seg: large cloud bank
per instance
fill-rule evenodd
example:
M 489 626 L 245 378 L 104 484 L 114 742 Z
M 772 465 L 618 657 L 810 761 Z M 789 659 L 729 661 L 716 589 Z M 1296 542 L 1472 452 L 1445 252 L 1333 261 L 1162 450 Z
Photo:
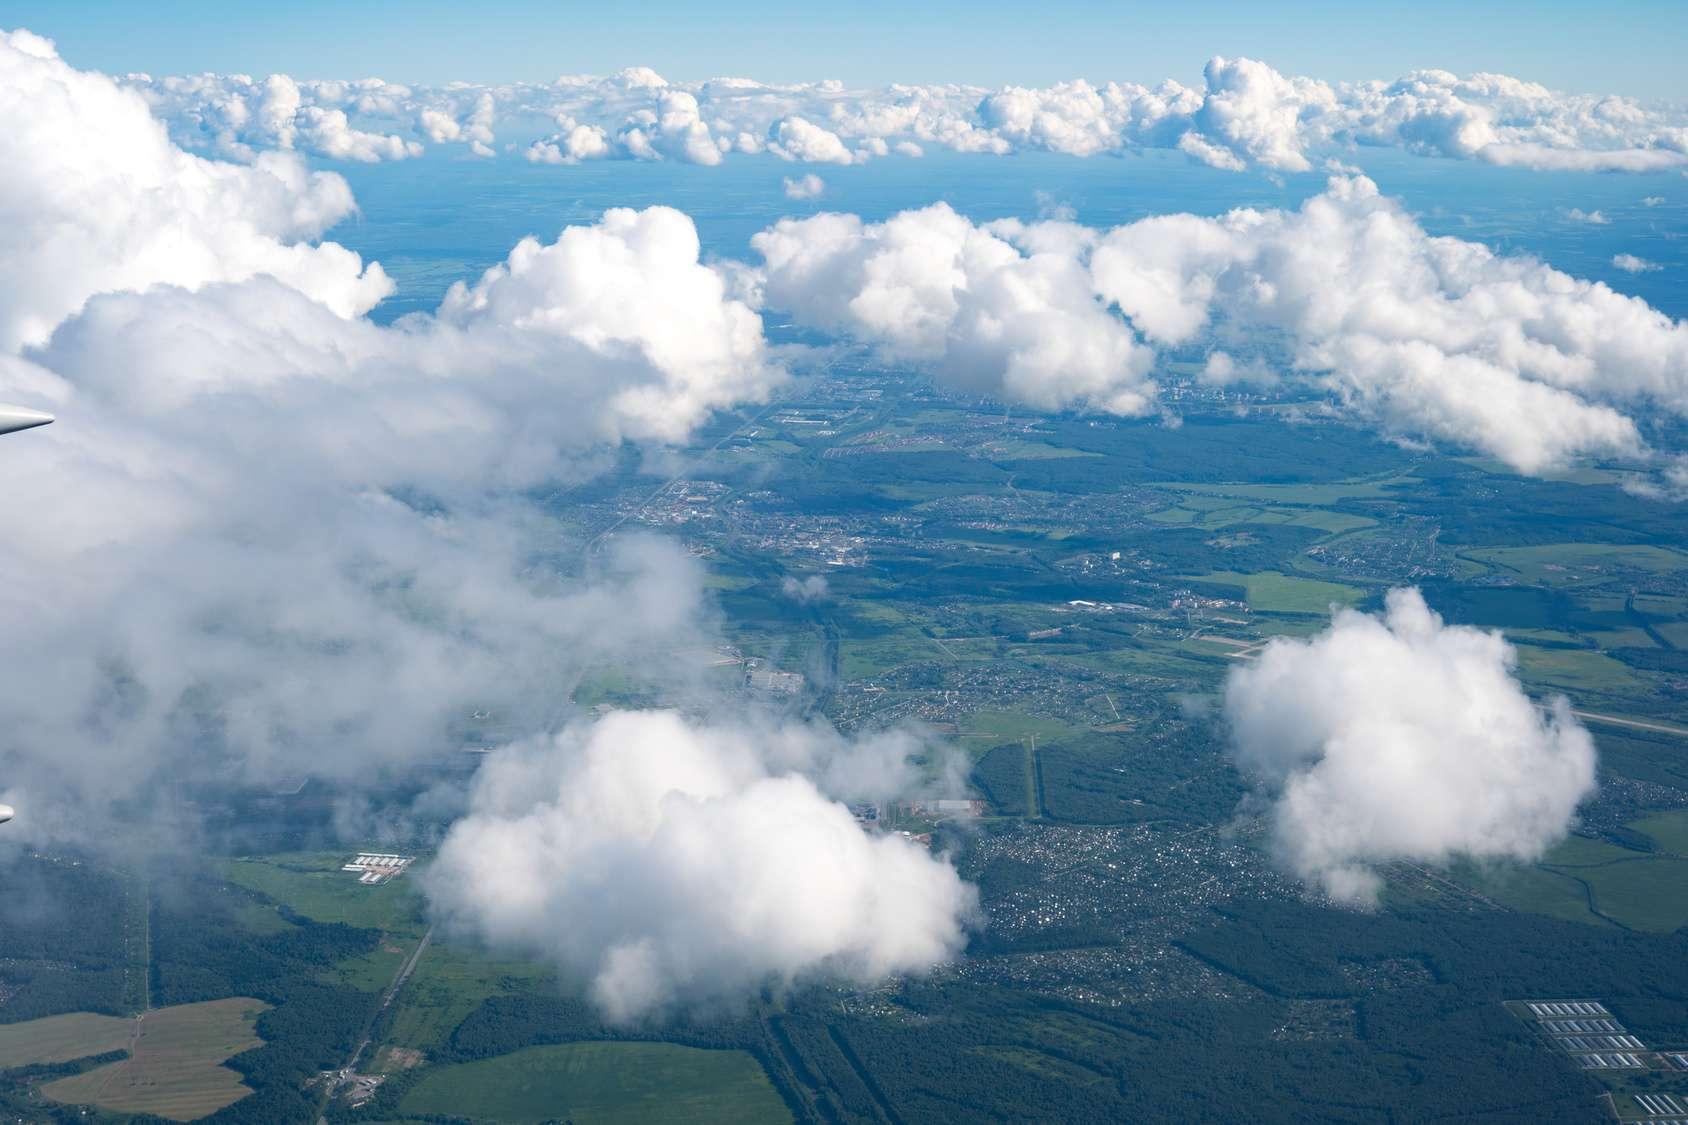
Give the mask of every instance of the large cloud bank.
M 641 66 L 608 77 L 564 76 L 553 83 L 423 88 L 379 81 L 298 81 L 280 74 L 261 80 L 242 75 L 123 79 L 147 97 L 184 145 L 244 159 L 257 151 L 298 149 L 338 159 L 371 160 L 414 156 L 422 142 L 465 145 L 480 156 L 494 155 L 497 128 L 523 139 L 507 146 L 545 164 L 601 159 L 673 160 L 716 165 L 729 153 L 768 152 L 791 161 L 849 164 L 896 152 L 916 156 L 930 145 L 978 154 L 1042 150 L 1082 156 L 1148 149 L 1177 150 L 1218 169 L 1305 172 L 1325 156 L 1367 146 L 1391 147 L 1425 155 L 1545 169 L 1648 172 L 1688 165 L 1688 118 L 1678 106 L 1651 106 L 1626 97 L 1565 94 L 1506 75 L 1418 71 L 1396 80 L 1340 83 L 1283 75 L 1259 60 L 1216 57 L 1207 64 L 1201 86 L 1075 80 L 1044 88 L 911 85 L 856 90 L 831 81 L 776 86 L 738 77 L 674 83 Z
M 884 796 L 907 784 L 909 741 L 897 737 L 850 744 L 826 729 L 726 727 L 688 721 L 675 712 L 620 713 L 499 754 L 477 776 L 469 814 L 454 826 L 426 878 L 431 902 L 447 923 L 503 949 L 548 957 L 570 974 L 590 980 L 591 995 L 612 1020 L 633 1020 L 679 1005 L 719 1002 L 765 986 L 821 975 L 869 983 L 889 974 L 925 970 L 959 952 L 976 897 L 951 866 L 898 836 L 865 834 L 836 797 Z
M 271 152 L 249 166 L 209 161 L 177 149 L 139 96 L 96 74 L 78 72 L 57 59 L 51 44 L 26 32 L 0 33 L 0 113 L 9 124 L 0 134 L 0 256 L 0 352 L 43 342 L 52 328 L 96 293 L 165 283 L 189 288 L 265 275 L 278 278 L 345 317 L 364 312 L 392 290 L 378 265 L 363 269 L 356 255 L 337 245 L 310 241 L 352 211 L 352 195 L 340 176 L 308 172 L 299 157 Z
M 764 258 L 764 301 L 816 327 L 853 334 L 881 345 L 891 356 L 928 362 L 952 384 L 1050 410 L 1078 404 L 1129 416 L 1149 411 L 1155 388 L 1146 376 L 1154 355 L 1097 296 L 1081 231 L 1049 225 L 1029 229 L 1010 222 L 981 227 L 942 204 L 898 215 L 882 223 L 865 223 L 855 216 L 829 213 L 802 220 L 786 220 L 754 237 L 751 245 Z
M 1561 696 L 1545 713 L 1526 695 L 1513 675 L 1515 655 L 1499 633 L 1445 624 L 1413 589 L 1391 590 L 1383 617 L 1340 609 L 1328 630 L 1308 640 L 1275 639 L 1255 661 L 1231 672 L 1224 699 L 1240 766 L 1258 778 L 1273 798 L 1274 839 L 1289 867 L 1339 900 L 1373 902 L 1382 884 L 1374 867 L 1396 859 L 1443 864 L 1455 856 L 1533 860 L 1570 829 L 1577 806 L 1594 789 L 1595 755 L 1592 741 Z
M 124 76 L 122 83 L 142 94 L 184 147 L 207 150 L 222 158 L 248 160 L 263 151 L 299 151 L 330 159 L 372 163 L 416 157 L 425 150 L 419 139 L 359 128 L 352 120 L 404 117 L 415 133 L 439 144 L 458 142 L 470 145 L 477 155 L 491 156 L 493 99 L 477 96 L 465 105 L 458 99 L 420 98 L 408 87 L 373 79 L 353 81 L 299 81 L 281 73 L 259 80 L 239 74 L 153 78 L 142 73 Z
M 381 328 L 360 314 L 390 287 L 379 268 L 312 234 L 352 208 L 339 176 L 305 174 L 297 156 L 265 156 L 254 166 L 219 163 L 177 150 L 134 92 L 64 65 L 45 42 L 20 33 L 0 40 L 0 97 L 23 97 L 0 144 L 10 171 L 0 184 L 0 399 L 53 408 L 61 423 L 0 447 L 6 480 L 0 559 L 0 745 L 11 802 L 24 810 L 11 835 L 43 840 L 82 834 L 117 802 L 145 802 L 160 779 L 255 780 L 309 772 L 354 776 L 449 745 L 445 727 L 477 708 L 539 723 L 587 661 L 638 651 L 649 668 L 695 633 L 701 594 L 695 565 L 664 544 L 631 543 L 585 577 L 565 578 L 533 564 L 535 547 L 555 535 L 521 490 L 573 474 L 591 446 L 623 440 L 678 441 L 715 407 L 762 397 L 781 375 L 767 360 L 759 319 L 700 258 L 692 222 L 674 210 L 613 211 L 548 243 L 527 239 L 480 279 L 454 287 L 437 313 Z
M 1286 359 L 1290 372 L 1327 390 L 1351 413 L 1403 436 L 1443 440 L 1491 454 L 1524 473 L 1539 473 L 1582 457 L 1648 458 L 1641 420 L 1652 410 L 1688 417 L 1688 326 L 1604 285 L 1573 278 L 1529 256 L 1500 256 L 1478 243 L 1430 235 L 1365 177 L 1338 177 L 1296 211 L 1240 209 L 1216 218 L 1168 214 L 1105 231 L 1060 222 L 976 224 L 941 203 L 875 224 L 837 213 L 783 221 L 752 239 L 761 256 L 760 299 L 803 322 L 873 342 L 893 356 L 924 361 L 954 385 L 1046 409 L 1077 405 L 1131 416 L 1155 410 L 1154 349 L 1196 349 L 1208 356 L 1209 377 L 1231 381 Z
M 352 207 L 338 176 L 306 176 L 296 156 L 262 155 L 253 166 L 218 163 L 177 150 L 132 91 L 66 67 L 40 39 L 0 40 L 6 87 L 30 92 L 20 127 L 0 140 L 11 169 L 0 196 L 13 227 L 0 234 L 0 399 L 52 407 L 60 423 L 0 445 L 6 487 L 0 512 L 0 763 L 14 844 L 122 846 L 129 860 L 194 833 L 176 786 L 258 784 L 303 774 L 358 783 L 459 748 L 463 722 L 478 713 L 523 734 L 554 729 L 578 680 L 596 663 L 635 664 L 676 699 L 706 699 L 694 656 L 711 638 L 699 564 L 670 542 L 622 536 L 574 571 L 554 564 L 562 528 L 527 499 L 535 486 L 589 473 L 596 448 L 620 441 L 679 442 L 714 408 L 763 398 L 783 375 L 769 360 L 759 318 L 701 258 L 692 221 L 673 209 L 611 210 L 597 223 L 518 243 L 504 262 L 451 288 L 437 311 L 382 328 L 361 315 L 388 287 L 377 267 L 314 235 Z M 697 726 L 666 713 L 625 713 L 494 754 L 430 884 L 441 910 L 468 930 L 587 976 L 609 1014 L 627 1020 L 685 1000 L 729 1001 L 743 990 L 821 973 L 859 980 L 926 968 L 958 951 L 974 897 L 950 865 L 899 838 L 868 836 L 834 797 L 891 794 L 912 783 L 914 740 L 901 734 L 848 743 L 829 731 L 772 720 L 730 729 Z

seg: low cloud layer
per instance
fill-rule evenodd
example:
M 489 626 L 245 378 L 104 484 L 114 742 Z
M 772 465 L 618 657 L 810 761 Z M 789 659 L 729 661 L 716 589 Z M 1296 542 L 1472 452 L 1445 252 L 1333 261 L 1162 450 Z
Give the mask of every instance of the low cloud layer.
M 926 970 L 960 952 L 977 897 L 952 866 L 899 836 L 866 834 L 838 798 L 887 796 L 909 785 L 911 741 L 900 736 L 850 743 L 824 727 L 710 726 L 671 712 L 620 712 L 542 740 L 502 750 L 477 775 L 469 814 L 454 826 L 425 880 L 432 905 L 449 925 L 504 950 L 549 958 L 570 975 L 590 981 L 591 995 L 611 1020 L 630 1021 L 682 1006 L 729 1001 L 764 986 L 823 976 L 867 983 L 891 974 Z
M 64 66 L 41 41 L 15 36 L 0 43 L 0 66 L 38 98 L 27 128 L 0 140 L 15 169 L 0 197 L 18 227 L 0 238 L 0 399 L 53 408 L 60 423 L 0 445 L 6 483 L 0 556 L 0 797 L 20 809 L 6 839 L 34 846 L 122 844 L 128 858 L 193 838 L 192 793 L 312 776 L 356 785 L 456 751 L 471 719 L 525 735 L 556 728 L 580 679 L 597 664 L 635 665 L 673 700 L 708 697 L 695 654 L 712 641 L 701 566 L 674 543 L 622 535 L 574 568 L 552 565 L 563 530 L 528 494 L 591 472 L 595 451 L 622 441 L 680 442 L 715 409 L 765 398 L 783 374 L 768 358 L 760 318 L 701 257 L 692 221 L 673 209 L 609 210 L 599 222 L 516 244 L 504 262 L 451 288 L 436 311 L 380 327 L 362 314 L 389 286 L 377 267 L 315 236 L 352 207 L 338 176 L 305 176 L 296 155 L 261 155 L 251 167 L 186 155 L 171 143 L 134 93 Z M 493 753 L 428 885 L 439 911 L 466 931 L 582 975 L 612 1018 L 652 1016 L 674 1003 L 730 1001 L 765 984 L 825 974 L 864 982 L 929 967 L 959 951 L 975 895 L 948 863 L 896 836 L 868 836 L 835 798 L 893 795 L 913 785 L 918 741 L 902 733 L 849 742 L 827 729 L 778 722 L 713 728 L 655 711 L 620 714 Z M 355 797 L 337 811 L 348 830 L 374 830 Z
M 730 154 L 768 153 L 793 162 L 849 164 L 897 153 L 914 156 L 932 147 L 992 155 L 1039 149 L 1083 157 L 1149 149 L 1176 150 L 1218 169 L 1305 173 L 1323 158 L 1368 147 L 1396 148 L 1422 155 L 1548 170 L 1646 172 L 1688 166 L 1688 117 L 1679 106 L 1649 105 L 1627 97 L 1567 94 L 1507 75 L 1420 70 L 1393 81 L 1338 82 L 1284 75 L 1258 59 L 1214 57 L 1205 65 L 1202 85 L 1075 80 L 1041 88 L 902 84 L 880 88 L 850 88 L 832 80 L 779 86 L 738 77 L 674 83 L 641 66 L 606 77 L 564 76 L 551 83 L 415 87 L 377 80 L 301 81 L 285 76 L 125 77 L 169 123 L 180 144 L 240 160 L 265 150 L 305 151 L 339 160 L 403 159 L 419 152 L 422 143 L 463 145 L 482 157 L 496 153 L 498 134 L 521 138 L 504 146 L 536 162 L 564 164 L 603 159 L 668 160 L 714 165 Z
M 162 780 L 253 782 L 304 773 L 356 777 L 450 747 L 449 726 L 479 708 L 531 730 L 555 713 L 586 662 L 634 653 L 652 670 L 696 637 L 703 593 L 696 565 L 671 545 L 632 541 L 575 578 L 533 565 L 540 544 L 554 551 L 557 528 L 523 496 L 536 483 L 577 478 L 591 449 L 621 441 L 678 442 L 716 407 L 763 398 L 782 375 L 766 358 L 760 320 L 700 259 L 693 223 L 675 210 L 609 211 L 598 223 L 519 243 L 502 264 L 451 289 L 438 311 L 379 327 L 361 314 L 391 287 L 378 267 L 314 235 L 353 208 L 345 182 L 331 174 L 306 175 L 298 157 L 270 154 L 251 166 L 212 161 L 177 150 L 134 92 L 65 65 L 42 40 L 18 34 L 0 40 L 0 99 L 12 93 L 21 125 L 0 138 L 11 172 L 0 186 L 0 400 L 53 409 L 61 422 L 0 447 L 7 485 L 0 553 L 0 745 L 9 800 L 22 810 L 9 836 L 39 842 L 83 837 L 120 803 L 144 805 Z
M 1600 283 L 1578 280 L 1530 256 L 1499 256 L 1481 244 L 1430 234 L 1364 176 L 1339 176 L 1296 211 L 1240 209 L 1215 218 L 1174 213 L 1103 231 L 1063 221 L 974 223 L 941 203 L 873 224 L 839 213 L 783 221 L 752 239 L 761 259 L 761 300 L 804 323 L 874 343 L 891 357 L 923 362 L 952 385 L 1044 409 L 1079 407 L 1137 416 L 1159 409 L 1152 372 L 1156 349 L 1205 352 L 1209 377 L 1222 382 L 1273 377 L 1273 367 L 1323 388 L 1352 416 L 1373 422 L 1391 435 L 1443 441 L 1488 453 L 1524 473 L 1540 473 L 1591 455 L 1648 460 L 1642 422 L 1650 410 L 1688 417 L 1688 326 Z
M 1544 712 L 1525 694 L 1514 675 L 1515 653 L 1499 633 L 1445 624 L 1413 589 L 1391 590 L 1382 617 L 1339 609 L 1328 630 L 1308 640 L 1275 639 L 1256 660 L 1231 672 L 1224 701 L 1238 762 L 1271 796 L 1274 841 L 1286 865 L 1334 898 L 1359 903 L 1374 902 L 1382 884 L 1375 867 L 1396 860 L 1443 864 L 1457 856 L 1531 861 L 1568 832 L 1578 806 L 1594 789 L 1595 755 L 1592 740 L 1561 696 Z

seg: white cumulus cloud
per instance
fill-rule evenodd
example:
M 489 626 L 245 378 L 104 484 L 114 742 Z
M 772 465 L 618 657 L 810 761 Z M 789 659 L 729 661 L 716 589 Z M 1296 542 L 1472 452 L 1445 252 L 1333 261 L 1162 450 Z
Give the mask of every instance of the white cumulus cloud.
M 673 712 L 617 712 L 594 723 L 498 752 L 477 775 L 469 814 L 455 825 L 425 878 L 432 907 L 448 924 L 497 948 L 546 957 L 589 984 L 593 998 L 613 1021 L 635 1020 L 682 1005 L 731 1001 L 766 985 L 829 976 L 868 984 L 891 974 L 924 971 L 960 952 L 977 897 L 950 864 L 898 836 L 866 834 L 837 798 L 886 796 L 902 783 L 907 740 L 854 744 L 821 727 L 722 726 L 690 721 Z
M 1338 899 L 1373 902 L 1382 884 L 1375 867 L 1397 859 L 1442 864 L 1457 856 L 1532 861 L 1572 827 L 1576 808 L 1594 789 L 1595 755 L 1592 739 L 1560 697 L 1544 712 L 1526 695 L 1513 674 L 1515 654 L 1499 633 L 1445 624 L 1413 589 L 1391 590 L 1382 617 L 1339 609 L 1328 630 L 1308 640 L 1276 639 L 1254 661 L 1230 673 L 1224 701 L 1240 766 L 1258 778 L 1271 797 L 1274 840 L 1288 867 Z
M 1630 253 L 1621 253 L 1613 256 L 1612 263 L 1616 268 L 1634 274 L 1657 271 L 1663 268 L 1659 264 Z
M 1079 403 L 1126 416 L 1147 412 L 1155 390 L 1147 375 L 1152 355 L 1096 293 L 1087 270 L 1088 233 L 1070 225 L 1001 223 L 979 226 L 942 203 L 874 224 L 832 212 L 801 220 L 787 219 L 755 236 L 751 242 L 764 261 L 766 303 L 818 327 L 845 331 L 879 344 L 889 355 L 929 362 L 950 384 L 1052 410 Z
M 855 162 L 857 158 L 837 134 L 800 116 L 794 115 L 777 121 L 769 130 L 768 149 L 782 159 L 795 162 L 849 164 Z
M 716 407 L 764 396 L 782 375 L 767 359 L 759 320 L 702 261 L 692 221 L 671 209 L 608 212 L 599 223 L 518 244 L 502 264 L 452 289 L 438 311 L 380 327 L 361 313 L 390 287 L 378 268 L 316 235 L 353 207 L 340 177 L 307 175 L 298 156 L 270 152 L 243 166 L 193 156 L 176 149 L 136 94 L 64 65 L 45 42 L 17 33 L 0 40 L 0 97 L 24 124 L 0 136 L 11 174 L 0 185 L 0 399 L 52 408 L 61 420 L 8 450 L 0 558 L 0 746 L 20 815 L 14 836 L 39 842 L 79 836 L 111 819 L 114 801 L 145 805 L 159 782 L 180 776 L 239 782 L 306 773 L 357 777 L 450 746 L 449 725 L 473 709 L 493 709 L 524 730 L 546 722 L 588 662 L 640 652 L 641 667 L 679 672 L 674 651 L 699 635 L 702 594 L 697 566 L 671 545 L 631 542 L 577 579 L 533 565 L 537 549 L 555 552 L 556 525 L 522 496 L 534 484 L 577 477 L 591 448 L 624 440 L 677 441 Z
M 1037 148 L 1082 157 L 1149 149 L 1177 150 L 1219 169 L 1300 173 L 1324 158 L 1385 146 L 1424 155 L 1550 170 L 1652 172 L 1688 166 L 1688 116 L 1675 104 L 1652 105 L 1617 95 L 1571 95 L 1507 75 L 1421 70 L 1390 81 L 1335 82 L 1283 74 L 1258 59 L 1215 57 L 1206 64 L 1202 83 L 1072 80 L 1040 88 L 917 83 L 854 89 L 830 80 L 775 85 L 738 77 L 676 82 L 638 66 L 606 77 L 567 75 L 554 82 L 412 87 L 374 79 L 297 81 L 287 76 L 204 75 L 176 78 L 126 77 L 168 120 L 180 144 L 243 159 L 266 148 L 299 148 L 341 158 L 402 158 L 415 152 L 404 132 L 490 154 L 494 127 L 526 134 L 520 147 L 537 161 L 559 163 L 598 158 L 669 159 L 713 165 L 726 154 L 770 151 L 784 159 L 844 164 L 890 153 L 917 155 L 927 146 L 994 155 Z M 359 138 L 311 131 L 312 115 L 342 111 Z M 559 130 L 535 137 L 531 132 L 537 122 L 557 122 Z
M 459 328 L 482 351 L 546 349 L 561 341 L 590 352 L 600 360 L 573 388 L 602 394 L 604 407 L 596 411 L 604 436 L 674 441 L 682 438 L 714 408 L 764 398 L 780 376 L 767 359 L 760 317 L 743 302 L 730 296 L 724 275 L 701 262 L 697 231 L 689 216 L 670 208 L 654 207 L 642 211 L 611 209 L 596 226 L 568 228 L 551 245 L 524 238 L 503 263 L 488 270 L 476 284 L 456 283 L 448 292 L 437 315 L 441 325 Z
M 784 192 L 787 198 L 794 200 L 808 200 L 818 198 L 825 190 L 825 182 L 817 175 L 810 173 L 796 179 L 788 177 L 783 180 Z
M 347 317 L 363 313 L 392 290 L 385 273 L 337 244 L 310 241 L 353 210 L 350 188 L 337 175 L 309 172 L 297 155 L 268 153 L 249 166 L 205 160 L 177 149 L 139 96 L 99 74 L 76 71 L 58 58 L 51 44 L 26 32 L 0 33 L 0 116 L 12 124 L 0 133 L 0 160 L 8 170 L 0 184 L 0 259 L 8 267 L 0 280 L 0 351 L 43 342 L 54 326 L 95 294 L 165 284 L 191 288 L 269 274 Z
M 138 73 L 124 76 L 123 83 L 139 92 L 183 147 L 203 148 L 225 159 L 250 160 L 265 150 L 298 150 L 325 158 L 370 163 L 420 156 L 423 145 L 396 133 L 364 128 L 358 123 L 378 119 L 393 125 L 400 119 L 419 115 L 424 132 L 437 142 L 472 140 L 454 120 L 446 128 L 447 113 L 436 107 L 451 95 L 412 92 L 411 88 L 371 79 L 354 82 L 330 81 L 298 81 L 286 74 L 273 74 L 260 81 L 245 75 L 205 74 L 157 79 Z
M 1688 326 L 1603 284 L 1576 279 L 1530 256 L 1500 256 L 1481 244 L 1429 233 L 1365 177 L 1338 176 L 1296 211 L 1239 209 L 1215 218 L 1183 214 L 1157 216 L 1105 231 L 1063 221 L 974 223 L 941 203 L 873 224 L 839 213 L 782 221 L 751 240 L 763 258 L 761 300 L 813 327 L 848 333 L 896 356 L 925 363 L 953 385 L 1046 409 L 1089 408 L 1130 415 L 1156 410 L 1154 347 L 1224 352 L 1206 366 L 1210 379 L 1287 375 L 1320 386 L 1351 414 L 1400 436 L 1440 440 L 1483 451 L 1526 473 L 1540 473 L 1590 455 L 1648 460 L 1639 421 L 1649 409 L 1688 418 Z M 1235 362 L 1234 344 L 1257 348 L 1262 340 L 1279 342 L 1281 363 Z

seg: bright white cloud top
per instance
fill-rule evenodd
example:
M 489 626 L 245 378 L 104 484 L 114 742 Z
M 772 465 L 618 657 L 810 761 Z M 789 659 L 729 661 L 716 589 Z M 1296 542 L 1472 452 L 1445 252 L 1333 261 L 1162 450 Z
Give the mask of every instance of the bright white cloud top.
M 344 317 L 362 313 L 391 292 L 392 285 L 377 265 L 365 269 L 357 255 L 335 244 L 311 241 L 354 209 L 350 190 L 336 174 L 308 172 L 302 158 L 284 153 L 264 153 L 250 166 L 203 159 L 177 149 L 140 96 L 97 74 L 78 72 L 58 59 L 51 44 L 26 32 L 0 33 L 0 112 L 11 125 L 0 133 L 0 160 L 9 171 L 0 180 L 0 256 L 7 268 L 0 280 L 0 351 L 43 342 L 53 327 L 97 293 L 167 284 L 190 288 L 265 275 L 279 278 Z
M 1476 448 L 1532 475 L 1590 455 L 1642 460 L 1651 456 L 1638 422 L 1650 409 L 1688 418 L 1688 326 L 1602 284 L 1575 279 L 1530 256 L 1500 256 L 1478 243 L 1430 235 L 1365 177 L 1338 177 L 1296 211 L 1240 209 L 1215 218 L 1170 214 L 1103 231 L 1062 222 L 976 224 L 941 204 L 872 224 L 838 213 L 783 221 L 752 239 L 763 260 L 762 300 L 802 322 L 874 343 L 893 356 L 923 361 L 954 385 L 1044 409 L 1079 407 L 1137 416 L 1159 409 L 1152 372 L 1156 350 L 1197 348 L 1210 353 L 1209 374 L 1222 383 L 1269 373 L 1266 364 L 1287 359 L 1291 372 L 1326 389 L 1344 409 L 1395 434 Z M 1282 341 L 1288 354 L 1260 354 L 1260 338 Z
M 313 235 L 352 209 L 350 191 L 336 174 L 307 174 L 299 156 L 268 154 L 251 166 L 210 160 L 177 150 L 136 93 L 62 63 L 45 42 L 20 33 L 0 40 L 0 98 L 21 98 L 0 147 L 12 172 L 0 185 L 0 399 L 51 407 L 64 419 L 7 466 L 7 534 L 0 542 L 2 743 L 16 754 L 7 780 L 32 809 L 17 831 L 44 839 L 85 831 L 103 801 L 137 798 L 151 778 L 208 769 L 233 777 L 363 773 L 437 743 L 448 721 L 479 705 L 531 710 L 585 661 L 656 644 L 653 661 L 694 634 L 701 593 L 697 569 L 671 546 L 634 543 L 578 585 L 531 574 L 528 509 L 508 491 L 569 475 L 581 450 L 610 441 L 677 441 L 716 407 L 763 397 L 782 375 L 767 359 L 759 319 L 700 258 L 692 221 L 674 210 L 611 211 L 597 224 L 518 244 L 504 263 L 451 290 L 438 312 L 382 328 L 361 314 L 391 288 L 378 266 Z
M 1514 675 L 1515 654 L 1500 633 L 1444 624 L 1415 589 L 1391 590 L 1382 617 L 1339 609 L 1328 631 L 1306 640 L 1278 639 L 1228 678 L 1224 699 L 1238 761 L 1271 794 L 1274 840 L 1288 867 L 1339 900 L 1373 902 L 1382 884 L 1374 868 L 1395 859 L 1442 864 L 1455 857 L 1532 860 L 1569 831 L 1578 805 L 1594 789 L 1595 753 L 1592 740 L 1561 696 L 1544 712 L 1525 694 Z
M 569 163 L 600 159 L 674 160 L 716 165 L 726 154 L 768 152 L 791 161 L 849 164 L 896 152 L 914 156 L 931 146 L 981 153 L 1045 150 L 1079 156 L 1168 148 L 1220 169 L 1307 172 L 1321 157 L 1374 145 L 1427 155 L 1541 169 L 1646 172 L 1688 165 L 1688 115 L 1679 107 L 1647 105 L 1626 97 L 1564 94 L 1508 75 L 1418 71 L 1396 80 L 1340 83 L 1284 75 L 1256 59 L 1215 57 L 1205 67 L 1203 84 L 1070 81 L 1046 88 L 913 85 L 857 90 L 829 81 L 777 86 L 739 78 L 674 83 L 642 66 L 607 77 L 565 76 L 552 83 L 422 88 L 377 81 L 298 81 L 280 74 L 260 81 L 243 75 L 124 79 L 148 98 L 182 143 L 243 160 L 259 149 L 297 149 L 339 159 L 396 159 L 416 154 L 420 142 L 465 145 L 483 157 L 496 152 L 496 130 L 522 138 L 515 148 L 539 163 Z
M 469 814 L 453 827 L 427 877 L 431 902 L 446 922 L 499 948 L 550 958 L 571 975 L 589 980 L 593 998 L 611 1019 L 627 1022 L 674 1006 L 720 1002 L 766 985 L 824 976 L 863 982 L 928 969 L 960 952 L 977 897 L 949 864 L 899 836 L 865 834 L 836 797 L 888 795 L 907 783 L 905 738 L 851 743 L 822 728 L 763 729 L 701 725 L 672 712 L 621 713 L 494 756 L 477 775 Z
M 765 264 L 764 299 L 770 307 L 794 313 L 801 322 L 873 341 L 892 356 L 928 362 L 952 385 L 1050 410 L 1085 405 L 1125 416 L 1149 412 L 1155 388 L 1147 377 L 1154 353 L 1137 342 L 1129 325 L 1112 314 L 1096 294 L 1081 231 L 1048 223 L 1029 228 L 1011 222 L 979 227 L 942 203 L 871 225 L 852 215 L 825 214 L 802 220 L 786 220 L 752 238 Z

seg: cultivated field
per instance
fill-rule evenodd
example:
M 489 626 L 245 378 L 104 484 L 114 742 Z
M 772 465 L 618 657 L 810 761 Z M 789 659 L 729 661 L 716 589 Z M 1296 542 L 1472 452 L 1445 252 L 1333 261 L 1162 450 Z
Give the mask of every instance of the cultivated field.
M 225 875 L 231 881 L 261 893 L 316 921 L 374 928 L 389 931 L 420 932 L 419 915 L 420 899 L 408 877 L 371 886 L 358 883 L 356 876 L 340 870 L 353 853 L 341 851 L 289 853 L 232 860 L 226 863 Z
M 0 1026 L 0 1069 L 36 1064 L 55 1064 L 128 1048 L 136 1025 L 135 1020 L 82 1012 L 48 1017 Z
M 1263 501 L 1271 504 L 1319 507 L 1335 504 L 1351 498 L 1378 499 L 1391 497 L 1393 490 L 1412 484 L 1413 478 L 1405 476 L 1386 476 L 1340 482 L 1280 484 L 1260 483 L 1222 483 L 1175 481 L 1156 482 L 1155 487 L 1196 496 Z M 1184 506 L 1195 506 L 1187 498 Z
M 148 1114 L 184 1122 L 213 1113 L 250 1093 L 236 1072 L 221 1065 L 225 1059 L 263 1044 L 253 1029 L 256 1018 L 268 1005 L 254 999 L 238 997 L 154 1010 L 132 1021 L 114 1021 L 126 1028 L 125 1042 L 79 1053 L 84 1056 L 131 1044 L 127 1034 L 136 1031 L 129 1058 L 46 1084 L 41 1092 L 50 1099 L 71 1104 L 90 1104 L 115 1113 Z M 59 1017 L 34 1023 L 52 1024 Z
M 1327 615 L 1332 604 L 1352 604 L 1364 597 L 1364 591 L 1355 587 L 1267 571 L 1245 574 L 1233 572 L 1217 571 L 1193 577 L 1203 583 L 1236 586 L 1245 590 L 1249 606 L 1257 612 L 1274 613 Z
M 1597 925 L 1615 925 L 1642 932 L 1667 933 L 1688 924 L 1688 810 L 1678 810 L 1631 822 L 1629 828 L 1651 839 L 1653 851 L 1640 852 L 1574 835 L 1550 850 L 1539 863 L 1531 865 L 1455 866 L 1453 878 L 1510 908 Z
M 524 1049 L 507 1055 L 446 1067 L 429 1074 L 402 1100 L 404 1113 L 449 1115 L 519 1125 L 566 1119 L 585 1125 L 656 1122 L 721 1123 L 789 1122 L 791 1116 L 757 1061 L 744 1051 L 700 1049 L 661 1043 L 589 1042 Z
M 398 999 L 388 1042 L 399 1048 L 438 1053 L 446 1044 L 454 1028 L 488 998 L 516 988 L 524 990 L 547 987 L 541 983 L 548 971 L 530 962 L 494 960 L 481 953 L 453 946 L 449 941 L 434 940 Z

